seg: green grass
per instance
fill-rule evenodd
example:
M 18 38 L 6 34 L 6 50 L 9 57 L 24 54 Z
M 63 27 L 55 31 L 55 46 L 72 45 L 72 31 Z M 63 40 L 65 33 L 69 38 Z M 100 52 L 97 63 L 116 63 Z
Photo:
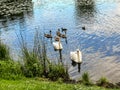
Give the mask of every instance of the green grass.
M 35 80 L 37 79 L 24 79 L 20 80 L 14 80 L 16 81 L 12 80 L 0 80 L 0 90 L 112 90 L 112 89 L 108 89 L 100 87 L 94 86 L 85 86 L 81 84 L 68 84 L 62 83 L 52 82 L 47 80 L 39 79 Z M 113 89 L 114 90 L 120 90 L 120 89 Z

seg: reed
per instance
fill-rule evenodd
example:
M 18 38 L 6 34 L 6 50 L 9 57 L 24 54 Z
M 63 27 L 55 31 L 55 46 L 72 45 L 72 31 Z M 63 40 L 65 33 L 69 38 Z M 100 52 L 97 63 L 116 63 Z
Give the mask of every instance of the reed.
M 67 68 L 66 70 L 65 67 L 63 65 L 59 64 L 51 64 L 49 67 L 49 71 L 48 78 L 51 78 L 49 79 L 54 81 L 58 80 L 58 82 L 61 78 L 62 81 L 66 81 L 69 80 L 69 76 Z
M 20 44 L 21 44 L 22 57 L 23 61 L 22 70 L 25 76 L 28 77 L 37 77 L 41 76 L 46 75 L 46 66 L 47 60 L 46 55 L 46 51 L 44 42 L 42 41 L 41 40 L 39 36 L 38 32 L 36 32 L 33 43 L 33 47 L 30 48 L 32 49 L 29 49 L 22 35 L 21 36 L 21 40 Z
M 10 58 L 9 48 L 4 44 L 0 41 L 0 60 L 9 60 Z
M 86 85 L 92 85 L 92 81 L 91 83 L 88 72 L 85 72 L 82 76 L 82 83 Z
M 33 47 L 31 47 L 31 51 L 28 47 L 22 35 L 21 36 L 21 48 L 23 60 L 22 70 L 25 76 L 28 77 L 45 77 L 51 79 L 49 80 L 54 80 L 54 81 L 58 79 L 59 78 L 63 78 L 65 80 L 67 77 L 68 79 L 68 72 L 64 67 L 64 65 L 56 64 L 52 62 L 51 63 L 47 56 L 46 47 L 44 38 L 42 38 L 41 34 L 39 34 L 36 30 L 36 32 L 33 43 Z

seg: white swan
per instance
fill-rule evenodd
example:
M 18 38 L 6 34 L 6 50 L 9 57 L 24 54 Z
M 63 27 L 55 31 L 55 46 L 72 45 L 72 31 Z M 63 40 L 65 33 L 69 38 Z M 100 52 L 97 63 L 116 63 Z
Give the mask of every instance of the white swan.
M 82 54 L 80 50 L 78 48 L 76 51 L 72 52 L 70 52 L 70 56 L 71 60 L 72 60 L 77 63 L 82 63 Z
M 58 42 L 53 42 L 53 46 L 55 50 L 62 50 L 63 49 L 62 45 L 60 41 L 60 38 Z

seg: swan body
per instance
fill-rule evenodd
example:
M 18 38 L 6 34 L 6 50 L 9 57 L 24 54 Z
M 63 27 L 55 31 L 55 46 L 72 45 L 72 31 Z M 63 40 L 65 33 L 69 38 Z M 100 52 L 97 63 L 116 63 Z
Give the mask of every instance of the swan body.
M 83 26 L 82 29 L 85 30 L 86 30 L 85 26 Z
M 62 39 L 63 38 L 67 38 L 66 34 L 61 34 Z
M 63 49 L 62 45 L 60 41 L 60 37 L 58 42 L 53 42 L 53 46 L 55 50 L 62 50 Z
M 55 41 L 59 41 L 60 39 L 60 37 L 58 36 L 56 36 L 54 37 Z
M 52 38 L 51 31 L 50 29 L 49 33 L 50 31 L 50 34 L 45 34 L 44 32 L 44 36 L 47 38 Z
M 57 36 L 61 37 L 60 29 L 58 29 L 58 31 L 56 33 Z
M 62 32 L 64 31 L 65 32 L 68 30 L 65 28 L 61 28 Z
M 78 48 L 76 51 L 72 52 L 70 52 L 70 56 L 71 60 L 72 60 L 77 63 L 82 63 L 82 54 L 80 50 Z
M 52 38 L 52 35 L 48 34 L 44 34 L 45 37 L 48 38 Z
M 53 46 L 55 50 L 62 50 L 63 48 L 61 43 L 59 42 L 53 42 Z

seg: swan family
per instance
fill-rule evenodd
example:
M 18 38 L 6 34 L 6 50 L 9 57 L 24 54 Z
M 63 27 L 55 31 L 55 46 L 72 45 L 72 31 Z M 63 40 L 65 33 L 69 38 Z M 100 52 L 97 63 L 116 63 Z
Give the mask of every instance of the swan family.
M 55 41 L 52 43 L 55 50 L 62 50 L 63 48 L 61 41 L 61 38 L 67 38 L 66 34 L 67 30 L 66 28 L 61 28 L 61 31 L 65 33 L 64 34 L 60 32 L 60 30 L 59 28 L 56 32 L 57 37 L 56 35 L 54 38 Z M 73 62 L 77 63 L 79 68 L 78 69 L 79 73 L 80 71 L 80 69 L 79 69 L 82 62 L 82 54 L 80 50 L 78 49 L 74 50 L 76 51 L 71 51 L 70 54 L 70 58 Z M 52 31 L 50 29 L 49 34 L 45 34 L 44 32 L 44 36 L 47 38 L 52 38 L 52 33 L 51 35 Z M 83 30 L 85 30 L 85 27 L 82 27 Z

